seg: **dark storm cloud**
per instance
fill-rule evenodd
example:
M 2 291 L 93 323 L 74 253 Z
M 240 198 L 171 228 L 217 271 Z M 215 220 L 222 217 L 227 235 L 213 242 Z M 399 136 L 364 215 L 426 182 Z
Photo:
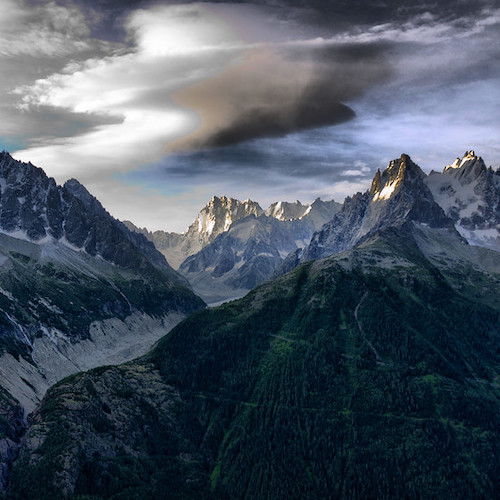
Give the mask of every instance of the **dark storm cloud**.
M 165 157 L 163 161 L 149 171 L 128 174 L 132 177 L 136 176 L 136 181 L 142 176 L 152 175 L 153 179 L 159 175 L 202 180 L 207 179 L 215 175 L 219 178 L 232 179 L 243 178 L 250 181 L 253 176 L 259 178 L 272 167 L 273 174 L 289 176 L 296 178 L 308 177 L 315 178 L 331 179 L 333 173 L 332 162 L 326 159 L 320 148 L 311 149 L 306 147 L 301 151 L 296 146 L 287 150 L 286 145 L 294 141 L 293 137 L 279 138 L 277 145 L 274 139 L 258 139 L 212 150 L 203 150 L 195 152 L 175 155 Z M 340 164 L 336 173 L 340 172 L 345 165 L 342 158 L 335 158 Z M 307 163 L 307 169 L 302 168 Z
M 389 78 L 392 72 L 390 65 L 384 54 L 385 46 L 356 44 L 340 45 L 317 41 L 311 44 L 298 44 L 271 49 L 267 47 L 253 51 L 239 63 L 214 77 L 182 90 L 175 96 L 179 103 L 198 112 L 201 117 L 201 126 L 192 134 L 172 144 L 171 150 L 221 147 L 260 137 L 278 137 L 300 130 L 343 123 L 354 118 L 356 113 L 342 101 L 358 97 L 370 88 Z
M 325 34 L 355 26 L 396 22 L 404 22 L 425 13 L 442 20 L 463 19 L 466 23 L 468 18 L 485 9 L 498 7 L 497 0 L 477 0 L 473 1 L 455 0 L 423 1 L 403 0 L 295 0 L 212 0 L 208 2 L 193 0 L 74 0 L 88 15 L 93 21 L 94 30 L 105 38 L 116 39 L 124 34 L 120 21 L 134 9 L 145 8 L 155 5 L 170 5 L 200 3 L 227 4 L 249 4 L 273 10 L 275 15 L 299 25 L 304 23 L 314 26 L 316 30 L 322 28 Z M 59 3 L 68 4 L 71 0 L 60 0 Z
M 351 119 L 355 116 L 354 111 L 346 105 L 330 100 L 328 94 L 324 95 L 311 88 L 302 95 L 291 113 L 287 116 L 265 107 L 244 110 L 233 123 L 229 123 L 226 128 L 215 133 L 211 138 L 207 139 L 206 146 L 211 147 L 219 147 L 233 144 L 259 137 L 279 137 L 298 130 L 342 123 Z
M 301 180 L 312 179 L 326 186 L 347 178 L 351 180 L 365 179 L 372 176 L 371 170 L 365 168 L 368 162 L 376 171 L 375 155 L 362 145 L 354 144 L 349 134 L 342 133 L 342 127 L 326 127 L 321 129 L 300 131 L 281 138 L 260 138 L 228 146 L 166 156 L 163 160 L 140 171 L 127 173 L 127 177 L 137 183 L 146 182 L 154 183 L 154 179 L 175 180 L 183 182 L 187 180 L 197 183 L 206 183 L 213 179 L 235 182 L 244 178 L 246 183 L 259 183 L 270 177 L 282 179 Z M 360 154 L 354 161 L 350 152 L 353 147 L 358 147 Z
M 328 0 L 277 0 L 272 4 L 278 7 L 292 9 L 292 15 L 298 15 L 302 12 L 303 17 L 320 24 L 325 24 L 336 21 L 354 24 L 368 23 L 370 24 L 397 21 L 403 21 L 427 13 L 442 19 L 448 19 L 464 17 L 477 14 L 482 9 L 498 6 L 497 0 L 477 0 L 473 1 L 455 0 L 424 1 L 404 0 L 352 0 L 348 1 Z M 263 0 L 255 0 L 255 3 L 264 4 L 268 3 Z

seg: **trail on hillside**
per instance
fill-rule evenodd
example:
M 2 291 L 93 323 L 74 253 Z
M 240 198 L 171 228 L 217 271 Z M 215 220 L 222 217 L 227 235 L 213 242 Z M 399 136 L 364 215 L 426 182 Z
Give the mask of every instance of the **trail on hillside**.
M 360 301 L 357 305 L 354 311 L 354 316 L 359 330 L 361 335 L 376 357 L 376 361 L 380 364 L 384 364 L 381 357 L 373 345 L 368 339 L 364 331 L 361 323 L 358 318 L 358 312 L 361 305 L 367 296 L 369 292 L 365 292 Z

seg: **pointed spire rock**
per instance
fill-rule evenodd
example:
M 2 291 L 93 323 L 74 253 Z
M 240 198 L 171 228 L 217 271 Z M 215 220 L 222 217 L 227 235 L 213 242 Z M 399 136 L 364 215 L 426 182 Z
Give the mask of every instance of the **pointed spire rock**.
M 377 171 L 372 182 L 371 188 L 370 189 L 370 193 L 372 196 L 381 191 L 381 173 L 380 169 L 377 169 Z
M 400 188 L 403 184 L 408 185 L 419 182 L 426 177 L 426 176 L 419 166 L 415 164 L 407 154 L 402 154 L 399 159 L 392 160 L 387 168 L 380 174 L 377 172 L 373 181 L 370 192 L 373 197 L 373 201 L 387 200 L 393 196 Z

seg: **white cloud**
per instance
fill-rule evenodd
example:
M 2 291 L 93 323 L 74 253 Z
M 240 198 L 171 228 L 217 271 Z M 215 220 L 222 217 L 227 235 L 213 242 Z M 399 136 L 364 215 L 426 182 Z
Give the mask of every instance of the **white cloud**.
M 213 75 L 232 62 L 239 52 L 227 49 L 227 44 L 234 44 L 237 40 L 229 27 L 200 5 L 167 7 L 135 11 L 126 22 L 130 37 L 138 43 L 131 51 L 102 58 L 93 58 L 81 63 L 71 62 L 62 72 L 37 80 L 34 84 L 21 86 L 14 91 L 21 99 L 20 108 L 26 111 L 41 106 L 50 106 L 78 113 L 93 113 L 117 118 L 120 122 L 99 126 L 85 134 L 35 146 L 16 153 L 16 157 L 37 162 L 60 181 L 70 176 L 77 176 L 84 183 L 93 175 L 101 175 L 105 172 L 137 168 L 139 165 L 160 160 L 167 143 L 193 130 L 200 121 L 193 111 L 182 108 L 173 101 L 171 95 L 176 90 Z
M 78 8 L 69 6 L 61 6 L 52 1 L 46 4 L 37 6 L 28 5 L 24 0 L 2 0 L 0 20 L 0 56 L 12 57 L 22 55 L 29 55 L 60 56 L 89 50 L 91 46 L 89 39 L 89 29 L 84 17 Z
M 240 43 L 239 37 L 229 24 L 212 12 L 209 7 L 198 5 L 177 5 L 168 7 L 158 7 L 139 10 L 133 13 L 127 21 L 126 25 L 137 45 L 138 49 L 142 56 L 154 58 L 163 56 L 185 54 L 218 48 Z
M 349 169 L 342 172 L 342 176 L 349 177 L 354 177 L 359 176 L 364 174 L 358 170 L 350 169 Z
M 353 165 L 353 168 L 348 169 L 341 171 L 341 175 L 345 177 L 363 177 L 370 173 L 371 169 L 366 163 L 359 160 L 356 160 Z
M 366 28 L 356 27 L 353 31 L 336 36 L 338 41 L 369 43 L 377 42 L 416 43 L 424 45 L 431 45 L 440 42 L 465 38 L 480 34 L 494 26 L 500 24 L 500 9 L 485 9 L 478 12 L 474 18 L 469 17 L 464 24 L 464 19 L 452 20 L 445 22 L 441 19 L 437 19 L 429 13 L 419 15 L 403 23 L 385 23 Z

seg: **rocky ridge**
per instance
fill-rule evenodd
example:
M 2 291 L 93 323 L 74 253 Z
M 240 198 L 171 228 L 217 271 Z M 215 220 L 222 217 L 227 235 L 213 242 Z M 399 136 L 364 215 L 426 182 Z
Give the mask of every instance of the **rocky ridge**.
M 258 204 L 250 200 L 240 201 L 231 198 L 214 196 L 201 211 L 185 233 L 181 234 L 160 231 L 150 232 L 145 229 L 139 229 L 129 222 L 125 223 L 128 228 L 147 237 L 192 285 L 197 293 L 210 304 L 241 296 L 270 277 L 286 255 L 298 248 L 302 248 L 308 244 L 312 235 L 339 210 L 340 204 L 334 201 L 323 201 L 318 198 L 311 204 L 280 202 L 274 203 L 264 212 Z
M 166 232 L 161 230 L 152 232 L 137 227 L 129 221 L 125 222 L 126 226 L 133 231 L 145 235 L 167 259 L 172 266 L 177 269 L 187 257 L 196 253 L 212 241 L 220 234 L 225 231 L 235 222 L 250 215 L 259 216 L 264 213 L 259 204 L 250 200 L 241 201 L 233 198 L 213 196 L 206 206 L 200 211 L 193 222 L 184 233 Z
M 50 385 L 71 373 L 109 362 L 121 362 L 144 352 L 183 317 L 204 304 L 188 288 L 188 283 L 170 267 L 163 256 L 144 236 L 131 232 L 121 223 L 109 215 L 98 201 L 75 179 L 60 187 L 39 168 L 14 160 L 7 152 L 1 152 L 0 158 L 0 369 L 2 374 L 0 385 L 18 399 L 27 411 L 31 411 Z
M 370 190 L 347 198 L 338 214 L 314 234 L 309 245 L 289 256 L 282 266 L 283 270 L 289 270 L 295 263 L 324 257 L 353 247 L 374 232 L 382 228 L 399 225 L 412 221 L 432 227 L 455 228 L 470 244 L 486 246 L 500 251 L 499 233 L 500 229 L 500 174 L 485 166 L 483 160 L 468 151 L 462 160 L 458 159 L 441 173 L 433 172 L 427 176 L 405 153 L 399 159 L 393 160 L 383 172 L 376 171 Z
M 339 204 L 333 201 L 325 202 L 318 199 L 309 205 L 280 202 L 271 206 L 266 213 L 259 216 L 251 215 L 238 220 L 197 253 L 187 258 L 181 265 L 179 270 L 193 286 L 194 290 L 209 304 L 231 298 L 240 297 L 259 284 L 270 278 L 275 270 L 289 253 L 308 244 L 313 233 L 329 220 L 338 209 Z

